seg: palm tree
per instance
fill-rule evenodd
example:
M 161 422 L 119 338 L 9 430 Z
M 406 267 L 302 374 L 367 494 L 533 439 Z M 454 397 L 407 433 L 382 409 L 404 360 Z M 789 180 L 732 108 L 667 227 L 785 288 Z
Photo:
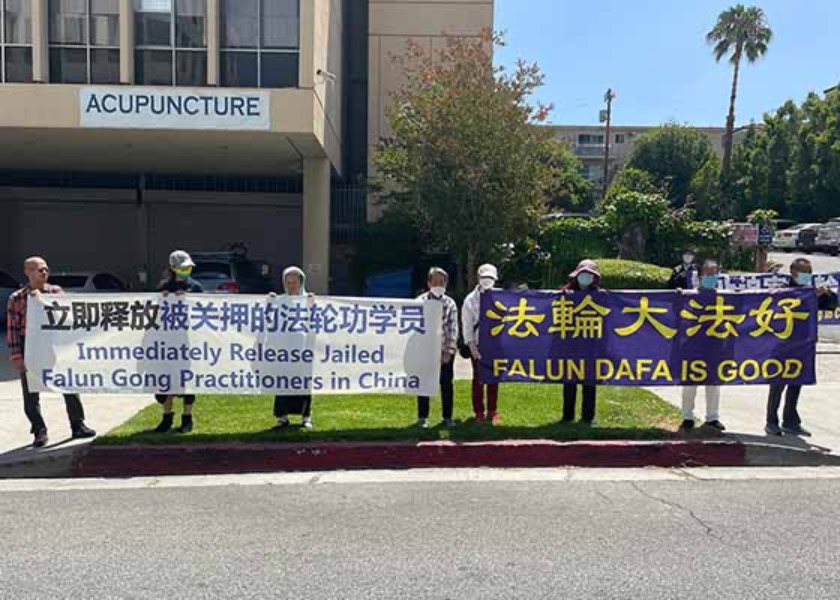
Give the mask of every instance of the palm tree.
M 724 139 L 724 154 L 721 171 L 723 177 L 730 173 L 735 116 L 735 109 L 740 63 L 744 55 L 751 64 L 766 53 L 773 34 L 767 23 L 764 11 L 757 7 L 745 7 L 742 3 L 720 13 L 716 24 L 706 37 L 707 44 L 714 45 L 714 54 L 717 62 L 730 53 L 729 61 L 733 66 L 733 77 L 729 108 Z

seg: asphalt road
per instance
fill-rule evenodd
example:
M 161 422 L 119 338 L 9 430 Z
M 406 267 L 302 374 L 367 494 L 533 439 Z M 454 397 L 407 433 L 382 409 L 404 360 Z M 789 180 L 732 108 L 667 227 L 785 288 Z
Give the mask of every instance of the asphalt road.
M 590 481 L 463 481 L 320 483 L 314 475 L 311 482 L 286 485 L 215 486 L 196 488 L 116 489 L 11 492 L 0 489 L 0 597 L 5 598 L 465 598 L 626 598 L 665 599 L 838 598 L 840 575 L 840 479 L 697 481 L 686 475 L 686 480 Z

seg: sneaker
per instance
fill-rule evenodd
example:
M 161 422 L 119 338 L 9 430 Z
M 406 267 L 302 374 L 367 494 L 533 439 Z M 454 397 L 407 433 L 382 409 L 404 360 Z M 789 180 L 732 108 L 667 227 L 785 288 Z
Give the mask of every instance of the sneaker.
M 812 436 L 811 432 L 805 429 L 800 425 L 791 426 L 787 426 L 783 425 L 781 429 L 784 433 L 795 436 L 810 437 Z
M 170 431 L 172 427 L 174 418 L 174 413 L 163 413 L 161 422 L 158 425 L 153 431 L 155 433 L 166 433 Z
M 302 427 L 306 429 L 313 429 L 313 424 L 311 418 L 307 417 L 303 419 L 302 423 Z
M 179 433 L 184 434 L 192 432 L 193 428 L 193 420 L 192 415 L 182 415 L 182 419 L 181 426 L 175 430 Z
M 695 423 L 693 419 L 684 419 L 680 427 L 680 430 L 685 431 L 689 431 L 694 429 Z
M 450 419 L 443 419 L 441 423 L 441 427 L 445 429 L 450 429 L 456 427 L 456 424 L 454 420 Z
M 72 439 L 83 439 L 92 438 L 96 436 L 96 432 L 88 427 L 82 422 L 72 427 Z
M 48 442 L 48 438 L 47 431 L 44 429 L 34 434 L 34 439 L 32 445 L 33 447 L 38 448 L 44 447 Z
M 273 428 L 273 430 L 278 431 L 282 430 L 289 427 L 290 423 L 288 417 L 282 417 L 278 419 L 276 424 Z
M 767 424 L 765 427 L 766 434 L 776 436 L 782 436 L 782 430 L 778 424 Z
M 428 424 L 428 420 L 424 418 L 421 418 L 417 420 L 416 425 L 418 428 L 423 429 L 427 429 L 429 425 Z
M 488 415 L 488 419 L 491 423 L 493 426 L 497 426 L 501 424 L 501 418 L 499 414 L 494 412 L 495 413 L 489 413 Z
M 712 428 L 722 432 L 726 430 L 725 426 L 718 420 L 713 420 L 711 421 L 706 421 L 703 425 L 703 427 Z

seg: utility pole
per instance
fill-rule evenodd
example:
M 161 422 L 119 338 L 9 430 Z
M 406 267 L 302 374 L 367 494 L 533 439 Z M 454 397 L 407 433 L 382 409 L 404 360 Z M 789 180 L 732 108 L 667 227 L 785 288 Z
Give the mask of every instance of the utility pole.
M 609 164 L 610 135 L 611 119 L 611 107 L 612 101 L 615 97 L 615 94 L 610 87 L 605 94 L 604 99 L 606 103 L 606 123 L 605 146 L 604 156 L 603 181 L 602 198 L 606 197 L 608 188 Z

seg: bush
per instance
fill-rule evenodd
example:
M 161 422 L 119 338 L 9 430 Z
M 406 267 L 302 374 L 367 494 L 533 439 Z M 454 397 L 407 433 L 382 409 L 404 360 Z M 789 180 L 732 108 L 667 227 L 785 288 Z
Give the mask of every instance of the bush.
M 670 269 L 646 263 L 616 259 L 607 259 L 598 261 L 601 272 L 601 286 L 606 289 L 620 290 L 625 289 L 667 289 L 667 284 L 671 273 Z
M 575 268 L 579 261 L 585 258 L 594 258 L 611 257 L 616 255 L 615 247 L 610 240 L 604 220 L 600 218 L 570 218 L 555 220 L 546 225 L 541 235 L 540 247 L 548 256 L 548 272 L 545 278 L 545 285 L 549 288 L 565 281 L 567 274 Z

